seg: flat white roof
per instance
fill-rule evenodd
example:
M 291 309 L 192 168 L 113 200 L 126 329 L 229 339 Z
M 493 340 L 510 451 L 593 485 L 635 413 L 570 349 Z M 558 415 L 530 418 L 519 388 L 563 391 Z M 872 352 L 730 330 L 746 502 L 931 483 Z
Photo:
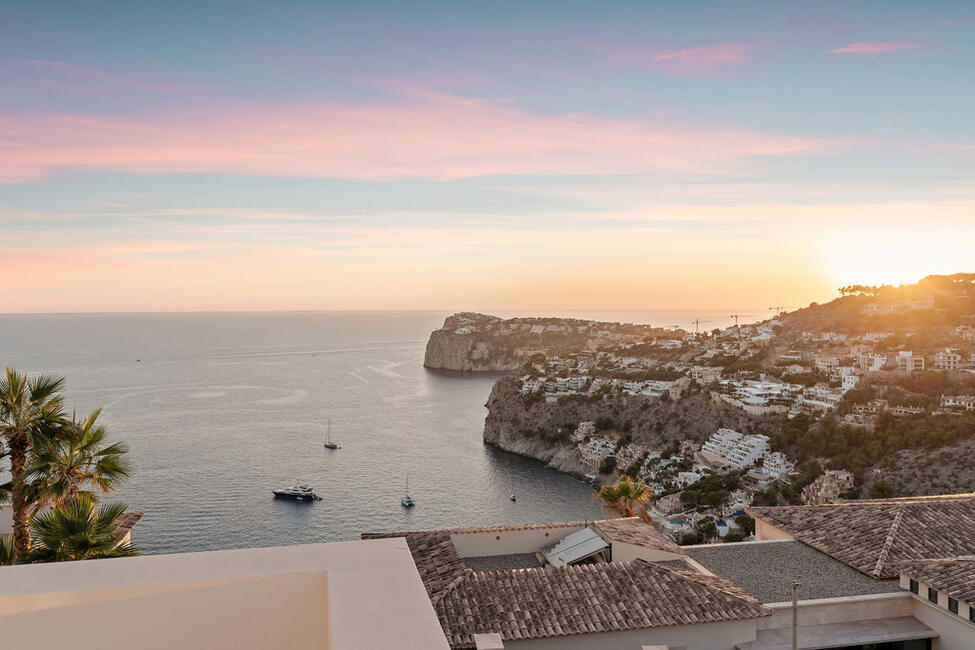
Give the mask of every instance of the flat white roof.
M 269 647 L 332 649 L 382 649 L 408 646 L 447 650 L 448 646 L 404 538 L 388 539 L 166 555 L 61 563 L 0 567 L 0 625 L 10 646 L 54 647 L 79 641 L 69 633 L 75 623 L 85 626 L 100 612 L 112 611 L 111 634 L 98 635 L 97 648 L 108 650 L 232 647 L 243 649 Z

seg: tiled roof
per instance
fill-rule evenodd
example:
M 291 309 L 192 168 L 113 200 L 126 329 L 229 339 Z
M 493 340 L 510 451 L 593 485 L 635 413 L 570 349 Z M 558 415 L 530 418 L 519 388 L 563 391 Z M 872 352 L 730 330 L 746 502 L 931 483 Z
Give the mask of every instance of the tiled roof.
M 893 578 L 898 576 L 897 564 L 908 560 L 951 557 L 975 554 L 975 493 L 967 494 L 868 500 L 816 506 L 754 507 L 748 510 L 750 514 L 786 532 L 805 544 L 825 553 L 874 578 Z
M 641 560 L 629 562 L 577 565 L 557 569 L 553 567 L 504 571 L 472 572 L 457 581 L 433 603 L 451 646 L 455 648 L 473 647 L 473 634 L 495 632 L 507 641 L 757 618 L 772 612 L 723 578 L 684 571 Z
M 918 560 L 901 563 L 897 568 L 903 573 L 914 579 L 927 584 L 939 591 L 943 592 L 956 599 L 967 603 L 975 608 L 975 556 Z
M 659 531 L 653 526 L 643 521 L 638 517 L 603 520 L 593 522 L 593 527 L 609 541 L 628 543 L 654 549 L 668 551 L 679 554 L 683 554 L 682 549 L 668 537 Z
M 469 572 L 451 540 L 449 531 L 419 531 L 415 532 L 367 533 L 361 535 L 361 539 L 375 539 L 397 537 L 405 537 L 421 578 L 431 599 L 437 597 L 459 577 Z
M 115 520 L 117 533 L 125 534 L 129 533 L 142 519 L 145 513 L 139 512 L 124 512 Z

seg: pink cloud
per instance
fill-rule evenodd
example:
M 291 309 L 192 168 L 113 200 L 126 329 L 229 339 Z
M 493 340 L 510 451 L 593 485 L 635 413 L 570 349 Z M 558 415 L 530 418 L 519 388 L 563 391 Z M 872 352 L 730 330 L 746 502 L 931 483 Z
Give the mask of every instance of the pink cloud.
M 142 173 L 213 173 L 377 179 L 424 178 L 446 179 L 495 174 L 621 174 L 653 171 L 710 172 L 742 164 L 750 157 L 802 153 L 826 148 L 825 140 L 730 127 L 673 124 L 646 118 L 618 118 L 581 114 L 542 116 L 505 104 L 430 93 L 405 97 L 394 103 L 360 104 L 330 102 L 295 104 L 236 103 L 130 118 L 122 118 L 69 114 L 0 114 L 0 181 L 20 182 L 40 179 L 57 170 L 109 170 Z
M 679 74 L 706 75 L 712 74 L 720 69 L 732 66 L 739 66 L 747 63 L 747 55 L 757 46 L 747 43 L 722 43 L 718 44 L 696 47 L 657 54 L 652 58 L 652 62 L 666 70 Z
M 658 70 L 672 74 L 694 76 L 712 76 L 725 70 L 743 65 L 748 62 L 748 55 L 759 46 L 755 43 L 720 43 L 709 45 L 666 51 L 651 48 L 610 45 L 600 45 L 596 49 L 613 58 L 634 66 Z
M 951 25 L 968 23 L 975 22 L 975 17 L 969 17 L 965 18 L 955 19 L 942 20 L 938 21 L 939 24 L 946 25 Z
M 891 53 L 925 47 L 922 43 L 907 41 L 867 41 L 865 42 L 855 42 L 829 51 L 829 53 L 838 54 L 855 54 L 870 55 Z

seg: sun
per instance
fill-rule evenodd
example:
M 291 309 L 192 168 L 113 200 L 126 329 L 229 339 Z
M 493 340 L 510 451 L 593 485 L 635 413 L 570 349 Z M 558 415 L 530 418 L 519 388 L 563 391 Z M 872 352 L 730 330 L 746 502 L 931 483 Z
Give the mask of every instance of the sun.
M 871 237 L 854 237 L 841 241 L 834 241 L 824 245 L 823 264 L 826 272 L 838 286 L 853 284 L 877 285 L 882 284 L 898 285 L 914 283 L 927 275 L 936 274 L 947 274 L 970 271 L 975 263 L 975 252 L 970 242 L 940 239 L 934 240 L 927 236 L 894 239 L 888 236 L 876 235 Z

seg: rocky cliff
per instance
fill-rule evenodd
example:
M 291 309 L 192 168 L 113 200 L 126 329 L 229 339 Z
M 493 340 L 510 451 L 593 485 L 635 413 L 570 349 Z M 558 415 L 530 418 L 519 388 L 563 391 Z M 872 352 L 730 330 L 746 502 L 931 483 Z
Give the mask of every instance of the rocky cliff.
M 520 382 L 515 376 L 506 376 L 496 382 L 486 405 L 488 409 L 483 437 L 484 441 L 507 451 L 542 461 L 557 470 L 578 476 L 591 475 L 596 470 L 580 461 L 578 449 L 569 439 L 579 422 L 609 419 L 615 424 L 610 434 L 631 436 L 633 441 L 655 448 L 663 448 L 670 442 L 691 439 L 701 442 L 722 426 L 745 432 L 776 417 L 756 418 L 735 407 L 712 399 L 706 391 L 693 386 L 678 399 L 661 399 L 621 393 L 592 398 L 583 395 L 562 397 L 556 403 L 521 395 Z
M 531 317 L 506 319 L 478 313 L 465 312 L 452 315 L 446 319 L 442 328 L 431 333 L 425 352 L 424 366 L 428 368 L 461 371 L 510 371 L 519 367 L 534 354 L 560 355 L 603 346 L 643 341 L 650 337 L 666 333 L 671 336 L 683 335 L 647 325 L 640 325 L 557 318 L 537 318 Z
M 518 367 L 525 361 L 522 356 L 507 350 L 500 350 L 489 342 L 471 334 L 458 334 L 452 329 L 446 328 L 432 332 L 427 344 L 424 359 L 424 366 L 428 368 L 469 372 L 490 371 L 509 371 Z

